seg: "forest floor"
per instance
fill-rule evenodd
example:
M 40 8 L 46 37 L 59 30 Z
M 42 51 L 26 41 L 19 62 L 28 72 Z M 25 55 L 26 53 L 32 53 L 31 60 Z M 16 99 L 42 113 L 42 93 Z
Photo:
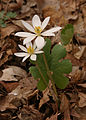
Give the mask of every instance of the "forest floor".
M 0 120 L 58 120 L 86 120 L 86 0 L 0 0 Z M 42 21 L 45 17 L 50 16 L 50 20 L 48 28 L 52 27 L 56 25 L 63 27 L 67 24 L 69 23 L 73 24 L 74 28 L 73 45 L 73 50 L 71 43 L 65 47 L 67 51 L 67 55 L 65 59 L 69 59 L 72 63 L 72 72 L 68 75 L 70 82 L 69 80 L 69 85 L 63 90 L 57 88 L 58 96 L 59 100 L 58 104 L 58 108 L 56 107 L 56 103 L 52 96 L 50 96 L 48 88 L 47 88 L 42 92 L 37 89 L 37 80 L 34 80 L 29 71 L 29 67 L 32 65 L 28 60 L 28 58 L 25 62 L 21 63 L 22 59 L 15 56 L 13 54 L 19 50 L 18 45 L 18 44 L 22 44 L 22 39 L 18 37 L 15 36 L 15 33 L 19 31 L 27 31 L 21 23 L 21 20 L 24 20 L 30 23 L 31 23 L 32 18 L 35 14 L 39 15 Z M 51 37 L 52 46 L 59 43 L 60 41 L 60 31 L 58 34 L 57 32 L 55 37 Z M 6 19 L 7 13 L 9 18 L 7 18 Z

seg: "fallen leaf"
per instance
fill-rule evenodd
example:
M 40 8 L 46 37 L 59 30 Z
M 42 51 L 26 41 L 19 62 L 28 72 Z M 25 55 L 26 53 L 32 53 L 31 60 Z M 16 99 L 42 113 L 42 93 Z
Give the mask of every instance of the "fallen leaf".
M 39 109 L 40 109 L 42 105 L 49 101 L 49 95 L 48 97 L 49 93 L 49 88 L 46 88 L 43 92 L 43 96 L 40 101 L 39 105 Z
M 64 120 L 71 120 L 70 117 L 69 104 L 69 102 L 65 94 L 62 94 L 61 97 L 61 103 L 60 108 L 61 112 L 65 113 L 64 114 Z
M 86 53 L 86 46 L 81 46 L 79 51 L 73 55 L 78 59 L 79 59 L 84 55 L 82 54 Z
M 19 67 L 13 66 L 8 66 L 10 67 L 3 70 L 1 71 L 3 71 L 3 75 L 0 77 L 0 81 L 18 81 L 18 80 L 15 76 L 22 78 L 26 77 L 27 75 L 25 71 L 26 70 L 24 70 Z
M 12 104 L 11 103 L 12 99 L 14 99 L 16 97 L 12 95 L 9 96 L 9 95 L 5 97 L 1 100 L 0 101 L 0 111 L 5 111 L 7 109 L 17 109 L 17 107 L 16 107 Z
M 12 92 L 19 84 L 18 82 L 13 82 L 12 80 L 12 83 L 10 82 L 11 83 L 7 82 L 0 81 L 0 84 L 4 86 L 2 87 L 5 87 L 1 90 L 4 91 L 4 89 L 5 88 L 7 92 L 8 93 Z
M 42 112 L 41 114 L 37 109 L 33 108 L 35 107 L 31 105 L 28 107 L 29 106 L 25 106 L 21 109 L 21 113 L 18 115 L 20 120 L 42 120 L 43 118 Z
M 85 107 L 86 105 L 86 94 L 85 94 L 81 92 L 79 92 L 78 95 L 80 99 L 79 101 L 79 105 L 77 106 L 81 107 Z
M 27 1 L 27 4 L 23 5 L 21 11 L 22 14 L 29 12 L 31 8 L 32 7 L 36 6 L 36 1 L 32 0 Z M 21 1 L 22 0 L 20 0 L 20 1 Z
M 10 34 L 19 30 L 19 27 L 12 24 L 7 24 L 9 25 L 5 28 L 2 28 L 1 31 L 1 39 L 5 38 L 5 37 L 10 35 Z
M 71 114 L 73 117 L 74 115 L 73 119 L 76 120 L 86 120 L 86 107 L 81 108 L 76 106 L 76 107 L 72 109 Z
M 35 89 L 37 85 L 37 81 L 36 81 L 31 77 L 27 78 L 29 77 L 25 78 L 24 78 L 19 81 L 18 85 L 12 92 L 8 93 L 8 95 L 2 99 L 0 99 L 0 111 L 5 111 L 7 109 L 17 109 L 17 107 L 21 106 L 23 103 L 20 101 L 28 100 L 30 96 L 31 98 L 32 96 L 33 95 L 33 96 L 37 94 L 39 92 L 37 90 L 33 90 Z M 34 94 L 32 94 L 33 92 Z
M 79 84 L 77 85 L 85 88 L 86 88 L 86 83 L 82 83 L 84 84 Z
M 57 120 L 57 118 L 58 114 L 56 113 L 57 114 L 50 116 L 52 117 L 45 119 L 48 120 Z
M 37 81 L 35 80 L 31 77 L 27 78 L 23 78 L 21 81 L 20 79 L 19 86 L 15 87 L 17 88 L 15 89 L 10 93 L 8 94 L 12 95 L 11 94 L 19 98 L 20 100 L 22 97 L 26 99 L 28 98 L 28 100 L 30 96 L 35 95 L 33 94 L 32 93 L 37 86 Z M 36 91 L 35 94 L 39 92 L 37 91 Z

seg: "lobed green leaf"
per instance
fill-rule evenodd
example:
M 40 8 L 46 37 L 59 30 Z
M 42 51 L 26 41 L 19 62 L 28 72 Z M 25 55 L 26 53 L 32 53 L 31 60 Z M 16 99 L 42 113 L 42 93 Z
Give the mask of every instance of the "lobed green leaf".
M 74 28 L 72 24 L 67 24 L 63 30 L 61 32 L 61 40 L 63 45 L 67 45 L 73 37 L 74 32 Z
M 17 16 L 16 12 L 7 12 L 6 16 L 9 18 L 15 18 Z

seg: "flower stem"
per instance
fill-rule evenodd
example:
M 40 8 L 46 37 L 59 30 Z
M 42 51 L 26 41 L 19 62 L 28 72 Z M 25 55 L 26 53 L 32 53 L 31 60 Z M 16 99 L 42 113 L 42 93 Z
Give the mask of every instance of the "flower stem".
M 47 83 L 42 73 L 38 64 L 36 62 L 36 67 L 37 67 L 40 74 L 42 78 L 45 85 L 47 86 Z M 49 89 L 49 85 L 48 87 L 49 91 L 51 96 L 52 96 L 52 93 L 50 87 Z
M 36 62 L 36 67 L 37 67 L 40 74 L 43 80 L 45 85 L 47 86 L 47 83 L 39 67 L 37 63 Z
M 46 66 L 48 77 L 50 78 L 53 88 L 55 94 L 55 98 L 58 103 L 58 96 L 57 92 L 54 81 L 53 79 L 50 71 L 46 60 L 45 54 L 43 54 L 43 58 Z

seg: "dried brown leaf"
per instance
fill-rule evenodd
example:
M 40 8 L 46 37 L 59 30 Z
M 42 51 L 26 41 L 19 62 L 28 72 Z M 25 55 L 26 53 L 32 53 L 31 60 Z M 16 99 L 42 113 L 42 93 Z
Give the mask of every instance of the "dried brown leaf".
M 61 103 L 60 108 L 61 112 L 65 113 L 64 114 L 64 120 L 71 120 L 70 117 L 69 104 L 69 102 L 65 94 L 62 94 L 61 97 Z
M 85 88 L 86 88 L 86 83 L 82 83 L 84 84 L 79 84 L 77 85 Z
M 81 107 L 85 107 L 86 105 L 86 94 L 85 94 L 81 92 L 79 92 L 78 95 L 80 99 L 79 101 L 79 105 L 77 106 Z
M 19 27 L 12 24 L 9 24 L 6 28 L 2 28 L 1 31 L 1 39 L 5 38 L 5 37 L 10 35 L 10 34 L 19 30 Z
M 27 75 L 25 71 L 26 70 L 24 70 L 19 67 L 13 66 L 8 66 L 10 67 L 3 70 L 1 71 L 3 71 L 3 75 L 0 77 L 0 81 L 17 81 L 19 80 L 15 77 L 13 76 L 16 76 L 22 78 L 26 77 Z
M 31 96 L 35 94 L 32 94 L 32 93 L 36 87 L 37 85 L 37 81 L 33 81 L 35 80 L 31 77 L 27 78 L 25 78 L 21 80 L 20 80 L 18 88 L 17 86 L 15 90 L 14 90 L 10 93 L 8 94 L 11 94 L 15 96 L 16 95 L 20 100 L 22 97 L 26 99 Z M 35 93 L 36 94 L 38 91 L 35 92 Z
M 82 54 L 86 53 L 86 46 L 81 46 L 79 51 L 73 55 L 78 59 L 79 59 L 84 55 Z
M 43 96 L 40 101 L 39 106 L 40 109 L 42 105 L 49 101 L 49 95 L 48 97 L 49 93 L 49 88 L 46 88 L 43 92 Z
M 57 118 L 58 114 L 56 113 L 57 114 L 50 116 L 52 117 L 45 119 L 48 120 L 57 120 Z

